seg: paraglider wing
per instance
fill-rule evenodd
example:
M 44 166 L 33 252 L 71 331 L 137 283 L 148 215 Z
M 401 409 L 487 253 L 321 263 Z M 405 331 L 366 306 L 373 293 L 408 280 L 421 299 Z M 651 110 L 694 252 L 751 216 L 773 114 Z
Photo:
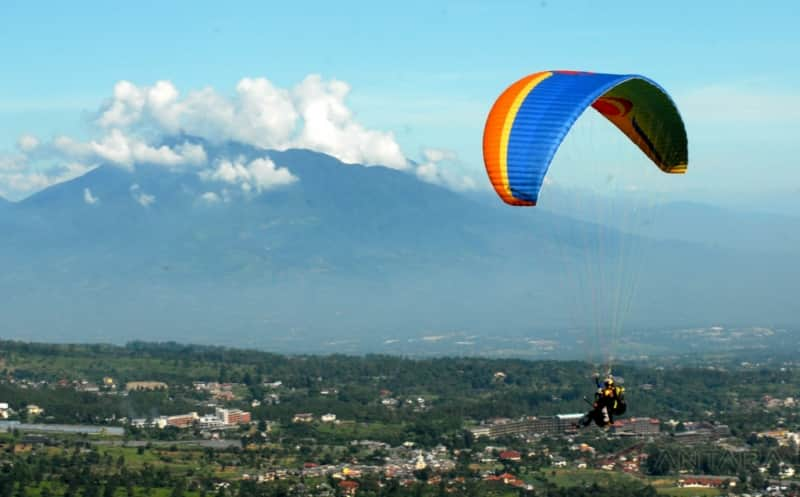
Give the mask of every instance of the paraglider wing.
M 507 203 L 513 205 L 535 205 L 548 167 L 560 144 L 576 120 L 587 107 L 592 106 L 624 133 L 663 171 L 669 173 L 685 173 L 688 162 L 687 139 L 683 122 L 676 107 L 666 92 L 653 81 L 639 75 L 620 75 L 566 71 L 546 71 L 532 74 L 512 84 L 496 101 L 490 112 L 485 126 L 483 144 L 484 162 L 490 179 L 499 196 Z

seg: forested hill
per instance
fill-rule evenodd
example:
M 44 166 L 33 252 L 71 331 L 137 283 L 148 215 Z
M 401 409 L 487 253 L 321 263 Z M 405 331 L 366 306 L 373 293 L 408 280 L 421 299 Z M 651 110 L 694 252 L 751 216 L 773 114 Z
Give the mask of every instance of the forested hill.
M 280 392 L 281 404 L 253 408 L 256 417 L 289 421 L 296 412 L 326 413 L 335 412 L 344 419 L 379 422 L 437 423 L 455 431 L 468 419 L 579 412 L 586 408 L 582 397 L 593 394 L 592 365 L 577 362 L 533 361 L 506 359 L 461 358 L 411 359 L 393 356 L 287 356 L 257 351 L 188 345 L 135 342 L 123 347 L 104 345 L 59 345 L 1 342 L 0 349 L 4 378 L 44 383 L 43 389 L 19 389 L 6 381 L 0 388 L 0 400 L 7 399 L 16 404 L 36 403 L 46 405 L 54 421 L 91 421 L 140 414 L 154 406 L 164 415 L 194 408 L 180 398 L 179 392 L 192 390 L 193 382 L 219 381 L 242 385 L 241 406 L 248 409 L 250 399 L 264 399 L 269 393 Z M 691 419 L 707 417 L 707 412 L 719 413 L 719 421 L 726 422 L 735 430 L 753 430 L 747 408 L 760 405 L 762 396 L 785 397 L 795 395 L 794 386 L 800 383 L 800 370 L 792 366 L 715 365 L 708 361 L 704 366 L 671 368 L 621 365 L 613 372 L 624 379 L 632 415 Z M 121 385 L 129 381 L 159 381 L 168 384 L 170 393 L 120 397 L 96 396 L 58 387 L 59 380 L 101 383 L 108 375 Z M 429 410 L 422 421 L 414 410 L 388 410 L 379 402 L 386 393 L 399 399 L 429 399 Z M 390 430 L 385 435 L 393 439 L 411 435 Z M 766 426 L 774 420 L 765 413 L 759 423 Z

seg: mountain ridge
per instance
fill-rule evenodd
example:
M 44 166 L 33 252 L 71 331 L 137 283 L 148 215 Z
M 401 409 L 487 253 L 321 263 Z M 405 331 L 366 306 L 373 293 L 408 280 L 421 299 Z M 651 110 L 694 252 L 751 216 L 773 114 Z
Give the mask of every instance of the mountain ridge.
M 191 169 L 170 172 L 159 166 L 138 164 L 131 170 L 104 166 L 15 203 L 0 216 L 0 228 L 9 235 L 0 252 L 7 265 L 0 278 L 0 290 L 10 297 L 0 303 L 5 336 L 80 339 L 122 342 L 132 339 L 172 339 L 210 343 L 220 339 L 247 346 L 317 347 L 329 341 L 338 343 L 455 333 L 496 336 L 534 334 L 571 327 L 577 311 L 581 326 L 589 326 L 584 300 L 576 296 L 579 286 L 568 273 L 583 260 L 581 239 L 594 237 L 602 229 L 610 249 L 626 241 L 638 247 L 646 261 L 630 321 L 638 326 L 683 325 L 712 321 L 759 322 L 789 318 L 788 292 L 796 272 L 783 257 L 755 259 L 748 253 L 681 240 L 652 240 L 560 216 L 543 209 L 519 209 L 487 204 L 389 168 L 343 164 L 331 156 L 303 150 L 269 151 L 227 144 L 209 148 L 209 157 L 268 157 L 299 179 L 294 183 L 257 194 L 237 192 L 230 201 L 203 202 L 202 193 L 221 190 L 225 184 L 208 182 Z M 767 298 L 770 285 L 786 289 L 775 298 Z M 614 261 L 598 259 L 612 277 Z M 612 292 L 608 282 L 596 281 L 601 292 Z M 140 194 L 153 196 L 144 206 Z M 95 203 L 85 201 L 87 188 Z

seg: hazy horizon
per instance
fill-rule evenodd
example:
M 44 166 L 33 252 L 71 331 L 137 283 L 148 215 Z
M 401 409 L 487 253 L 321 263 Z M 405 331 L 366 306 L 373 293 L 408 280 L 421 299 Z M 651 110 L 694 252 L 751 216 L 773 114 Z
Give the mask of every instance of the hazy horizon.
M 629 2 L 612 6 L 552 1 L 491 6 L 475 2 L 358 6 L 359 16 L 341 15 L 342 6 L 314 5 L 310 12 L 291 6 L 240 5 L 222 13 L 204 6 L 170 3 L 153 16 L 136 6 L 50 6 L 54 23 L 40 23 L 34 5 L 0 6 L 7 28 L 0 36 L 0 51 L 13 77 L 0 81 L 0 199 L 0 227 L 2 231 L 4 335 L 22 337 L 147 338 L 195 333 L 202 342 L 239 336 L 243 346 L 299 336 L 316 343 L 376 342 L 446 336 L 470 349 L 473 336 L 518 339 L 593 327 L 629 332 L 714 327 L 783 329 L 797 324 L 791 310 L 800 268 L 800 177 L 797 173 L 799 97 L 794 84 L 800 68 L 788 63 L 800 47 L 792 2 L 777 2 L 769 9 L 741 4 L 718 8 L 686 2 L 658 7 Z M 506 86 L 528 74 L 550 68 L 647 75 L 669 92 L 686 124 L 690 162 L 686 175 L 664 175 L 622 134 L 591 108 L 578 120 L 555 156 L 537 208 L 516 210 L 502 204 L 492 190 L 482 163 L 482 133 L 488 110 Z M 625 353 L 644 353 L 655 344 L 639 339 Z M 501 343 L 489 353 L 515 352 Z

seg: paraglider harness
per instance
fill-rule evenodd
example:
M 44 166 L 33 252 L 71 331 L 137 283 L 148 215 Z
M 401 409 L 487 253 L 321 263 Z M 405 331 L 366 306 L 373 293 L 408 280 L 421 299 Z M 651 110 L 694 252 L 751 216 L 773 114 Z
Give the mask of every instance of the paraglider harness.
M 613 378 L 609 375 L 601 384 L 599 376 L 595 376 L 595 381 L 597 388 L 595 395 L 594 402 L 589 402 L 592 406 L 592 410 L 585 414 L 579 423 L 583 426 L 587 426 L 593 422 L 600 427 L 607 427 L 614 423 L 613 416 L 621 415 L 625 413 L 627 407 L 624 397 L 624 387 L 614 384 Z

